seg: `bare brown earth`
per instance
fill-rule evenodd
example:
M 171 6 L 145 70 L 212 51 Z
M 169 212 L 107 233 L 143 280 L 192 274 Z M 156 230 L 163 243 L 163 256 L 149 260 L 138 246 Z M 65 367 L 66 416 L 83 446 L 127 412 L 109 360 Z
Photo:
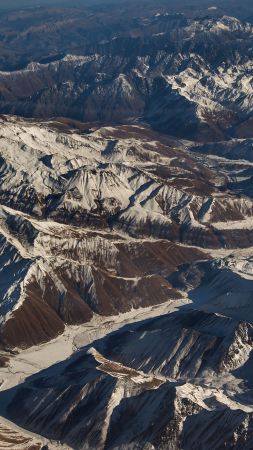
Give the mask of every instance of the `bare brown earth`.
M 8 409 L 11 418 L 19 424 L 48 438 L 58 440 L 72 448 L 81 450 L 84 446 L 101 450 L 119 448 L 126 449 L 133 445 L 139 450 L 144 449 L 147 441 L 157 449 L 217 449 L 234 448 L 238 450 L 251 447 L 252 414 L 251 395 L 250 372 L 247 367 L 252 367 L 252 344 L 253 329 L 251 324 L 217 314 L 187 309 L 126 326 L 122 329 L 88 345 L 70 358 L 25 381 L 19 388 Z M 244 384 L 245 393 L 238 393 L 237 381 Z
M 9 426 L 4 424 L 0 422 L 0 446 L 1 450 L 9 449 L 10 450 L 42 450 L 42 444 L 38 442 L 33 437 L 25 436 L 25 432 L 24 434 L 17 431 L 13 428 L 13 429 Z
M 186 262 L 190 263 L 207 257 L 198 249 L 187 249 L 165 241 L 151 243 L 147 241 L 142 244 L 138 243 L 123 243 L 116 244 L 119 250 L 118 260 L 114 264 L 114 270 L 107 271 L 105 263 L 100 260 L 100 267 L 96 264 L 91 268 L 95 294 L 94 300 L 90 300 L 88 294 L 84 294 L 86 281 L 82 274 L 83 270 L 81 265 L 78 276 L 76 271 L 71 274 L 68 265 L 56 271 L 58 276 L 67 290 L 63 297 L 50 279 L 50 272 L 45 276 L 43 282 L 43 289 L 35 279 L 30 281 L 26 289 L 25 300 L 6 322 L 1 332 L 5 344 L 11 347 L 25 347 L 38 344 L 54 338 L 64 331 L 65 324 L 76 325 L 89 321 L 94 313 L 106 316 L 126 312 L 132 308 L 136 309 L 178 299 L 182 295 L 165 279 L 181 265 Z M 79 280 L 77 283 L 76 276 Z
M 186 7 L 181 9 L 182 14 L 176 14 L 172 5 L 146 3 L 144 8 L 139 4 L 133 6 L 132 2 L 123 2 L 124 6 L 115 2 L 113 18 L 108 8 L 87 7 L 51 8 L 38 8 L 12 12 L 0 16 L 0 112 L 38 118 L 67 116 L 74 125 L 80 121 L 113 124 L 127 122 L 131 119 L 144 118 L 154 129 L 171 135 L 203 141 L 223 140 L 232 136 L 241 138 L 252 136 L 252 117 L 241 110 L 240 103 L 230 99 L 220 108 L 205 108 L 200 119 L 192 102 L 174 93 L 164 82 L 164 75 L 179 74 L 182 67 L 192 67 L 191 54 L 195 54 L 193 66 L 200 72 L 203 66 L 215 71 L 222 60 L 229 65 L 243 63 L 251 58 L 251 33 L 231 29 L 231 34 L 218 28 L 221 35 L 214 33 L 209 34 L 209 24 L 205 32 L 200 31 L 192 37 L 188 29 L 195 11 L 197 20 L 202 24 L 207 19 L 214 21 L 231 14 L 231 8 L 224 7 L 210 11 L 206 4 L 191 11 Z M 87 64 L 62 61 L 66 55 L 92 58 Z M 130 91 L 119 82 L 121 74 L 126 78 Z M 143 70 L 143 61 L 148 64 L 148 71 Z M 178 55 L 186 60 L 183 65 Z M 211 44 L 212 52 L 208 51 Z
M 60 118 L 56 121 L 38 122 L 3 116 L 0 120 L 2 125 L 0 206 L 2 213 L 1 249 L 8 258 L 0 268 L 11 284 L 15 283 L 23 291 L 16 294 L 18 303 L 1 328 L 1 336 L 7 347 L 26 347 L 50 340 L 62 333 L 66 325 L 77 325 L 90 321 L 94 314 L 109 316 L 182 298 L 185 294 L 169 282 L 170 277 L 183 266 L 211 258 L 208 249 L 243 248 L 253 245 L 253 229 L 251 225 L 253 210 L 251 197 L 237 192 L 237 180 L 232 188 L 227 187 L 232 180 L 240 179 L 241 171 L 250 177 L 250 165 L 239 161 L 232 170 L 229 162 L 212 160 L 206 162 L 200 153 L 192 153 L 184 142 L 158 133 L 143 125 L 124 125 L 112 127 L 83 123 Z M 17 264 L 24 266 L 24 272 L 17 281 L 14 276 L 17 271 Z M 18 178 L 21 166 L 26 183 Z M 232 229 L 226 226 L 227 221 L 234 223 Z M 245 220 L 243 233 L 240 226 Z M 32 168 L 30 160 L 35 157 Z M 19 156 L 21 162 L 14 163 Z M 38 169 L 34 172 L 34 163 Z
M 32 297 L 26 299 L 21 307 L 13 313 L 11 318 L 6 322 L 2 329 L 2 335 L 5 342 L 12 347 L 24 347 L 41 343 L 54 338 L 64 331 L 64 324 L 53 310 L 39 298 L 39 300 L 33 292 Z
M 9 358 L 6 356 L 1 354 L 0 357 L 0 367 L 6 367 L 8 364 Z

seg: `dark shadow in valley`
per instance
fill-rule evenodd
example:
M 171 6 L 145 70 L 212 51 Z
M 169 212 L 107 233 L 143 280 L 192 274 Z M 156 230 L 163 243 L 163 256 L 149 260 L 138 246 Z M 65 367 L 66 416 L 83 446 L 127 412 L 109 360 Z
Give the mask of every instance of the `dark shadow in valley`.
M 243 321 L 253 322 L 253 285 L 252 280 L 243 277 L 226 266 L 219 266 L 220 262 L 208 261 L 202 261 L 191 265 L 187 264 L 180 266 L 178 270 L 168 277 L 168 281 L 172 284 L 173 288 L 187 291 L 188 296 L 192 303 L 189 307 L 206 311 L 217 313 Z
M 40 434 L 50 439 L 58 440 L 79 449 L 80 441 L 73 445 L 73 440 L 74 433 L 77 437 L 81 434 L 73 431 L 81 424 L 83 431 L 82 436 L 100 432 L 96 423 L 104 423 L 107 404 L 116 386 L 116 378 L 97 370 L 98 365 L 93 356 L 86 352 L 93 347 L 111 361 L 120 362 L 132 368 L 146 372 L 152 371 L 154 363 L 159 367 L 166 358 L 173 353 L 178 341 L 182 338 L 182 342 L 179 352 L 186 351 L 184 360 L 180 364 L 180 376 L 175 378 L 175 382 L 181 383 L 184 375 L 200 376 L 195 361 L 195 350 L 202 348 L 203 370 L 207 367 L 212 367 L 213 361 L 222 356 L 224 351 L 231 340 L 238 324 L 237 320 L 202 311 L 195 310 L 187 306 L 183 306 L 177 311 L 160 316 L 124 325 L 120 330 L 112 332 L 77 351 L 67 360 L 59 362 L 44 370 L 28 378 L 20 385 L 7 390 L 0 392 L 0 414 L 27 430 Z M 168 369 L 168 374 L 172 373 L 177 365 L 177 357 L 172 357 Z M 197 337 L 197 345 L 194 351 L 189 351 L 189 344 Z M 210 342 L 212 343 L 214 351 L 210 352 Z M 149 356 L 153 356 L 153 361 L 148 361 Z M 60 421 L 67 413 L 67 419 Z M 68 416 L 69 409 L 74 408 Z

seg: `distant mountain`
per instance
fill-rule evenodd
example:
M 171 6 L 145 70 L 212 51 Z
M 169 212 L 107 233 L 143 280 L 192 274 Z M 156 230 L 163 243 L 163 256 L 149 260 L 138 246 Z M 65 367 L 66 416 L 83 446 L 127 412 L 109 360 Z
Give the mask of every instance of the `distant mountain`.
M 135 34 L 131 28 L 118 32 L 118 25 L 109 29 L 112 36 L 99 40 L 99 30 L 96 37 L 96 42 L 90 42 L 89 32 L 84 41 L 87 56 L 80 56 L 80 49 L 72 48 L 78 54 L 65 56 L 55 55 L 58 61 L 38 63 L 31 63 L 24 69 L 16 71 L 0 73 L 0 109 L 4 113 L 46 118 L 61 115 L 85 121 L 109 122 L 117 123 L 136 120 L 144 120 L 157 130 L 182 138 L 207 141 L 222 140 L 232 137 L 248 138 L 252 136 L 252 110 L 253 106 L 252 57 L 253 27 L 234 18 L 225 16 L 219 19 L 187 19 L 182 15 L 171 16 L 165 14 L 137 20 Z M 47 33 L 57 32 L 55 24 L 43 30 Z M 30 32 L 25 30 L 25 39 L 29 41 Z M 64 52 L 64 41 L 60 51 Z
M 0 13 L 0 449 L 27 450 L 251 450 L 253 425 L 252 388 L 253 320 L 253 64 L 253 9 L 246 1 L 156 1 L 102 3 L 72 4 L 26 8 Z

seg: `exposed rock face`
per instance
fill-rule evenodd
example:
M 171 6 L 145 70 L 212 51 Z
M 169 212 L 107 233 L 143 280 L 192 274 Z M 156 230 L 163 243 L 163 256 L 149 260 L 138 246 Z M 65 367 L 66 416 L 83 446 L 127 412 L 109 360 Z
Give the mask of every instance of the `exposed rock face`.
M 41 376 L 37 376 L 20 388 L 9 408 L 10 417 L 22 425 L 51 439 L 58 439 L 75 449 L 92 448 L 105 449 L 154 448 L 158 449 L 201 448 L 213 449 L 224 448 L 250 448 L 252 421 L 252 405 L 247 405 L 246 397 L 238 392 L 236 397 L 231 390 L 236 384 L 236 369 L 244 367 L 251 359 L 253 330 L 252 325 L 243 323 L 238 326 L 236 321 L 218 315 L 188 310 L 152 320 L 111 335 L 95 343 L 96 349 L 90 346 L 82 350 L 69 361 L 52 368 L 57 377 L 57 386 L 50 369 Z M 205 431 L 208 422 L 208 439 Z M 217 389 L 223 383 L 223 390 Z M 243 381 L 247 380 L 246 370 Z
M 212 167 L 207 167 L 207 163 L 194 153 L 189 152 L 189 147 L 183 142 L 160 137 L 143 126 L 129 126 L 94 128 L 86 136 L 76 132 L 60 133 L 52 128 L 54 124 L 48 124 L 2 119 L 1 172 L 2 176 L 0 198 L 2 204 L 41 219 L 47 219 L 77 226 L 85 226 L 121 230 L 134 237 L 150 237 L 181 241 L 205 247 L 247 247 L 252 243 L 251 222 L 253 210 L 252 201 L 249 195 L 239 195 L 240 178 L 250 181 L 251 174 L 246 175 L 247 164 L 243 161 L 237 160 L 237 165 L 230 168 L 229 162 L 212 161 Z M 8 228 L 20 228 L 22 218 L 8 218 Z M 29 235 L 29 220 L 22 226 Z M 237 231 L 243 227 L 246 233 L 240 238 Z
M 97 13 L 89 16 L 84 12 L 69 11 L 67 22 L 63 17 L 59 24 L 43 24 L 42 17 L 30 18 L 35 24 L 29 30 L 36 41 L 39 29 L 45 28 L 44 32 L 52 35 L 54 46 L 63 46 L 53 57 L 41 57 L 41 42 L 32 50 L 31 55 L 26 51 L 25 60 L 28 66 L 13 71 L 0 73 L 0 110 L 5 113 L 44 118 L 54 116 L 66 116 L 84 121 L 119 122 L 142 118 L 157 130 L 176 136 L 203 141 L 221 140 L 229 137 L 252 138 L 252 43 L 253 29 L 251 24 L 228 16 L 192 19 L 180 14 L 167 14 L 154 15 L 148 9 L 144 18 L 137 7 L 134 21 L 126 6 L 124 11 L 116 9 L 114 19 L 103 16 L 100 22 Z M 19 32 L 15 28 L 15 20 L 23 26 L 22 19 L 14 17 L 14 25 L 5 28 L 5 33 L 11 35 L 5 52 L 9 53 L 10 43 L 19 58 L 19 39 L 30 42 L 29 31 Z M 70 21 L 67 40 L 72 34 L 72 45 L 66 42 L 66 23 Z M 87 28 L 82 37 L 78 31 L 83 25 Z M 51 45 L 48 41 L 46 45 L 49 55 Z
M 24 433 L 20 430 L 13 426 L 9 423 L 2 422 L 1 419 L 0 426 L 0 443 L 1 449 L 10 449 L 14 448 L 18 450 L 48 450 L 48 447 L 43 445 L 40 441 L 27 433 Z
M 237 185 L 232 189 L 227 188 L 230 178 L 234 177 L 234 170 L 240 171 L 245 162 L 238 160 L 237 165 L 230 176 L 229 164 L 212 161 L 213 167 L 207 168 L 197 153 L 192 153 L 185 143 L 161 137 L 142 125 L 92 128 L 87 135 L 68 129 L 65 122 L 39 123 L 3 117 L 1 123 L 0 155 L 1 161 L 0 211 L 1 215 L 1 271 L 4 282 L 1 293 L 1 328 L 4 342 L 12 347 L 37 344 L 55 337 L 63 331 L 65 324 L 76 325 L 89 321 L 94 314 L 111 315 L 180 298 L 183 294 L 169 280 L 173 273 L 182 272 L 181 266 L 188 263 L 191 271 L 195 268 L 194 261 L 210 259 L 209 252 L 186 246 L 195 245 L 203 248 L 238 247 L 244 248 L 251 245 L 253 238 L 252 216 L 253 206 L 250 196 L 237 194 Z M 62 126 L 66 128 L 64 132 L 58 130 Z
M 252 450 L 253 426 L 252 376 L 253 364 L 253 172 L 252 131 L 253 117 L 252 50 L 253 46 L 252 5 L 247 6 L 247 0 L 238 6 L 227 0 L 211 5 L 207 2 L 179 0 L 176 7 L 160 1 L 131 2 L 117 1 L 113 10 L 107 5 L 97 7 L 94 0 L 90 6 L 26 9 L 0 15 L 0 449 L 31 450 Z
M 193 301 L 195 305 L 206 311 L 215 312 L 229 316 L 239 320 L 252 322 L 253 318 L 251 306 L 253 289 L 252 280 L 252 258 L 248 257 L 243 258 L 231 256 L 222 259 L 218 259 L 211 262 L 197 263 L 190 266 L 186 265 L 181 266 L 179 270 L 171 275 L 169 279 L 174 288 L 185 290 Z

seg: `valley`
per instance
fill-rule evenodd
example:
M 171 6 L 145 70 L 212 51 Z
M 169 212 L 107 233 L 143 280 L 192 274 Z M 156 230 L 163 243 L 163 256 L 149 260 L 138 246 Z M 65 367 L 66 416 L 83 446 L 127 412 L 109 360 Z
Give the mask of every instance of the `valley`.
M 253 253 L 253 18 L 251 4 L 246 0 L 239 5 L 232 0 L 210 2 L 160 1 L 103 3 L 69 3 L 28 7 L 11 4 L 0 15 L 0 449 L 29 450 L 251 450 L 253 433 Z

